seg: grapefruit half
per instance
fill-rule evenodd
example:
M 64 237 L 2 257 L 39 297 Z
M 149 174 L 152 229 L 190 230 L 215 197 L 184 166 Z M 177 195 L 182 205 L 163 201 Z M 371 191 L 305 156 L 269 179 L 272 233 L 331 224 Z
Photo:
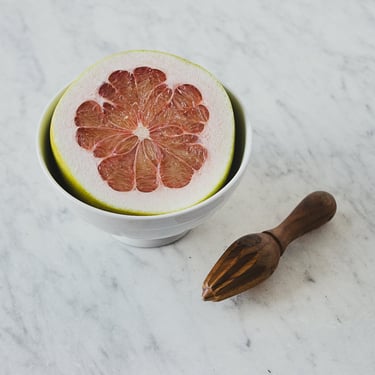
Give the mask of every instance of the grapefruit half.
M 53 155 L 66 183 L 78 198 L 96 207 L 118 213 L 150 215 L 176 211 L 192 206 L 214 194 L 224 183 L 229 172 L 234 152 L 235 123 L 233 111 L 229 97 L 220 82 L 203 68 L 184 59 L 167 53 L 143 50 L 139 51 L 128 51 L 109 56 L 89 68 L 70 85 L 56 106 L 51 122 L 50 138 Z

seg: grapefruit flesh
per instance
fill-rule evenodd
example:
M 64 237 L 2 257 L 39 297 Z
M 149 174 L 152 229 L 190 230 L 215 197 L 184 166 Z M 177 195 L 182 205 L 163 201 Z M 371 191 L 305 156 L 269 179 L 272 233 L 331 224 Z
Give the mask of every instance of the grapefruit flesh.
M 234 140 L 234 116 L 228 96 L 219 82 L 204 69 L 187 61 L 172 55 L 151 51 L 130 51 L 115 55 L 103 60 L 87 70 L 69 87 L 56 107 L 51 123 L 51 147 L 57 163 L 67 183 L 78 197 L 90 204 L 111 211 L 132 214 L 158 214 L 179 210 L 195 204 L 211 195 L 221 187 L 229 171 L 233 154 Z

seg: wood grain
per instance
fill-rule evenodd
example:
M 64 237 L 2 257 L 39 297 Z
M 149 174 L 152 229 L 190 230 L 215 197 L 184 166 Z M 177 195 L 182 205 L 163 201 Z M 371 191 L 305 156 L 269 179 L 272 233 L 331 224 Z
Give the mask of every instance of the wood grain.
M 202 290 L 202 296 L 205 301 L 219 301 L 229 298 L 245 291 L 257 285 L 272 275 L 278 264 L 281 256 L 290 242 L 306 233 L 323 225 L 333 217 L 337 207 L 334 197 L 327 192 L 317 191 L 306 196 L 281 224 L 274 228 L 260 233 L 245 235 L 232 243 L 217 261 L 203 282 Z

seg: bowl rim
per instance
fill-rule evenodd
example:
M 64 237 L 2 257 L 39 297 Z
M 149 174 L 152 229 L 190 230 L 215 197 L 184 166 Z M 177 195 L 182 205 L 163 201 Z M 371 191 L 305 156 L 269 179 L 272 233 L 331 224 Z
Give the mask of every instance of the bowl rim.
M 225 87 L 230 97 L 234 97 L 241 109 L 244 120 L 244 125 L 245 133 L 243 154 L 239 168 L 225 185 L 212 195 L 204 200 L 192 206 L 176 211 L 154 215 L 138 215 L 113 212 L 97 207 L 91 205 L 79 199 L 70 193 L 59 184 L 50 171 L 44 159 L 43 152 L 43 140 L 46 136 L 45 131 L 50 128 L 50 125 L 46 125 L 47 118 L 50 118 L 56 105 L 58 100 L 68 86 L 57 92 L 44 108 L 38 124 L 36 142 L 37 155 L 40 166 L 50 182 L 68 199 L 73 203 L 90 212 L 113 218 L 127 218 L 136 221 L 149 221 L 173 218 L 191 214 L 193 212 L 203 209 L 214 201 L 217 200 L 233 187 L 243 175 L 249 163 L 252 147 L 252 142 L 253 138 L 252 127 L 246 116 L 244 108 L 240 100 L 235 96 L 231 90 Z

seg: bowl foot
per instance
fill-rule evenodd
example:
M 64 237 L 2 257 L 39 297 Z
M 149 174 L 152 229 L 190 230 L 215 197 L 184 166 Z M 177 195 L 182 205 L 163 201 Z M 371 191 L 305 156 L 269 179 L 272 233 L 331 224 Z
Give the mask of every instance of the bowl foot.
M 189 231 L 189 230 L 184 232 L 173 236 L 163 238 L 151 239 L 141 239 L 131 238 L 124 236 L 117 235 L 113 235 L 116 239 L 125 244 L 134 247 L 147 248 L 164 246 L 172 243 L 175 242 L 185 236 Z

